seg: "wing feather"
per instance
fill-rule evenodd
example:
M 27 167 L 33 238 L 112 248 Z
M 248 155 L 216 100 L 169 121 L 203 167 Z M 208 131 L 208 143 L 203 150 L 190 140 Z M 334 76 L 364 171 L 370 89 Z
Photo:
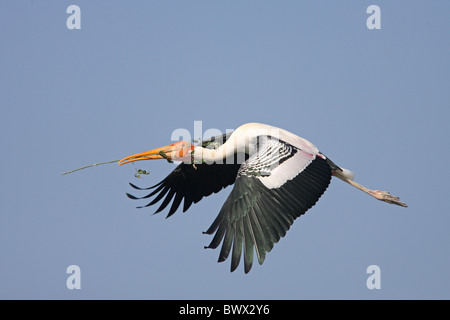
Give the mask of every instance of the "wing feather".
M 244 267 L 245 273 L 248 273 L 252 267 L 253 261 L 253 247 L 254 242 L 253 238 L 251 234 L 251 228 L 248 216 L 247 216 L 243 219 L 244 233 Z
M 243 247 L 244 233 L 243 221 L 242 219 L 235 222 L 234 227 L 235 228 L 234 237 L 231 266 L 231 272 L 233 272 L 237 267 L 239 265 Z
M 271 176 L 262 176 L 255 171 L 256 164 L 246 163 L 247 172 L 241 170 L 233 189 L 216 218 L 205 233 L 215 234 L 211 243 L 207 248 L 217 248 L 223 239 L 223 246 L 219 256 L 219 262 L 226 260 L 232 247 L 231 271 L 235 270 L 239 263 L 243 247 L 244 265 L 244 272 L 249 272 L 253 263 L 253 255 L 255 251 L 259 264 L 263 263 L 266 255 L 273 247 L 286 233 L 296 218 L 303 214 L 315 204 L 328 187 L 331 179 L 331 169 L 327 161 L 320 156 L 311 160 L 309 156 L 295 158 L 303 164 L 298 164 L 296 168 L 304 168 L 289 180 L 277 187 L 270 188 L 261 180 Z M 266 172 L 266 168 L 258 164 Z M 252 157 L 246 161 L 253 161 Z M 296 151 L 300 156 L 303 153 Z
M 175 168 L 168 176 L 158 183 L 150 187 L 142 188 L 130 183 L 131 187 L 139 191 L 152 190 L 149 194 L 139 197 L 126 193 L 129 198 L 135 200 L 156 197 L 146 205 L 137 208 L 148 207 L 162 201 L 155 214 L 165 209 L 173 199 L 167 218 L 175 213 L 183 201 L 183 212 L 187 211 L 193 203 L 199 202 L 202 198 L 218 192 L 224 188 L 234 183 L 239 169 L 240 165 L 235 162 L 228 164 L 197 164 L 195 165 L 182 163 Z M 210 148 L 217 147 L 224 143 L 231 133 L 211 138 L 202 142 L 202 146 Z
M 153 186 L 144 189 L 130 184 L 135 190 L 151 190 L 150 193 L 140 198 L 130 194 L 126 195 L 132 199 L 146 199 L 154 197 L 146 206 L 150 206 L 162 201 L 155 213 L 162 211 L 172 202 L 167 217 L 174 215 L 183 200 L 183 212 L 187 211 L 193 203 L 197 203 L 204 197 L 217 192 L 234 183 L 234 187 L 222 207 L 219 213 L 205 233 L 214 235 L 209 245 L 205 247 L 215 249 L 222 243 L 218 261 L 225 261 L 231 253 L 231 272 L 237 268 L 243 255 L 245 273 L 249 272 L 253 264 L 254 251 L 260 265 L 264 262 L 266 255 L 286 233 L 295 220 L 313 206 L 325 191 L 331 180 L 331 162 L 322 155 L 319 157 L 310 150 L 303 151 L 299 146 L 295 147 L 283 141 L 269 137 L 259 146 L 262 151 L 250 156 L 242 165 L 236 164 L 236 157 L 233 164 L 199 164 L 193 165 L 181 163 L 164 179 Z M 202 145 L 205 146 L 211 144 L 212 148 L 221 145 L 220 141 L 212 140 Z

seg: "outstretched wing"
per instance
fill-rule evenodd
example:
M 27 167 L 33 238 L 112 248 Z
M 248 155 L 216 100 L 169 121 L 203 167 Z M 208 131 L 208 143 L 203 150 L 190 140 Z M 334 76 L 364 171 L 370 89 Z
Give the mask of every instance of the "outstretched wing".
M 137 197 L 127 193 L 127 196 L 132 199 L 147 199 L 155 196 L 154 200 L 142 207 L 147 207 L 155 204 L 162 200 L 161 204 L 155 213 L 159 212 L 166 208 L 173 199 L 173 201 L 167 216 L 168 217 L 174 214 L 184 198 L 183 212 L 189 209 L 192 203 L 196 203 L 204 197 L 218 192 L 229 185 L 234 184 L 240 165 L 235 161 L 230 164 L 194 164 L 196 165 L 182 163 L 175 168 L 167 177 L 157 184 L 148 188 L 140 188 L 130 183 L 132 187 L 138 190 L 154 190 L 146 196 L 141 197 Z M 216 148 L 223 144 L 232 133 L 228 133 L 202 141 L 202 146 L 206 148 Z
M 245 273 L 249 272 L 252 266 L 255 251 L 259 262 L 263 263 L 265 256 L 288 230 L 296 218 L 303 214 L 315 204 L 328 187 L 331 179 L 331 169 L 325 156 L 321 154 L 311 154 L 282 141 L 267 136 L 264 143 L 259 146 L 259 152 L 250 157 L 239 169 L 234 187 L 218 215 L 210 227 L 205 233 L 210 234 L 215 234 L 210 244 L 205 248 L 217 248 L 223 240 L 222 246 L 219 256 L 219 262 L 226 260 L 231 252 L 231 271 L 235 270 L 239 264 L 243 250 Z

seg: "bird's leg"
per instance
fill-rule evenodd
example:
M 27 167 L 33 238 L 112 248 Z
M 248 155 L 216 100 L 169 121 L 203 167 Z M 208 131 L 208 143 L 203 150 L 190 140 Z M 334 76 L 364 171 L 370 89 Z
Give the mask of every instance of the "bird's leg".
M 399 197 L 396 197 L 385 191 L 373 190 L 367 188 L 347 178 L 343 178 L 339 177 L 339 178 L 353 186 L 379 200 L 387 202 L 391 204 L 395 204 L 403 207 L 407 207 L 407 205 L 399 200 Z

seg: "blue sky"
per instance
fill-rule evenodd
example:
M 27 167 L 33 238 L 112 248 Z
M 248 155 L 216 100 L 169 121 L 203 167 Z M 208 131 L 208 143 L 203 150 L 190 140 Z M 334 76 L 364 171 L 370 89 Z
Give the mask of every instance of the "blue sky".
M 2 170 L 0 212 L 0 299 L 344 299 L 450 299 L 450 276 L 448 178 L 450 107 L 450 37 L 448 25 L 449 1 L 164 1 L 0 1 L 0 129 Z M 93 163 L 117 159 L 169 143 L 173 129 L 182 128 L 193 131 L 195 120 L 202 121 L 203 129 L 232 129 L 247 122 L 261 122 L 281 127 L 308 139 L 337 164 L 356 172 L 356 180 L 367 187 L 390 191 L 410 206 L 406 209 L 380 202 L 336 179 L 315 207 L 302 216 L 267 256 L 263 266 L 256 264 L 247 276 L 241 266 L 232 274 L 228 260 L 217 265 L 219 250 L 205 250 L 212 237 L 202 234 L 213 221 L 232 188 L 202 200 L 183 214 L 179 212 L 167 220 L 164 213 L 152 215 L 155 209 L 135 209 L 141 203 L 126 198 L 130 182 L 145 187 L 160 181 L 175 167 L 165 161 L 141 162 L 138 167 L 151 172 L 140 179 L 134 178 L 134 167 L 111 164 L 61 176 L 62 172 Z M 68 30 L 66 7 L 74 4 L 81 8 L 81 30 Z M 381 30 L 368 30 L 366 7 L 374 4 L 381 8 Z M 381 271 L 381 290 L 368 290 L 366 268 L 377 264 Z M 81 289 L 68 290 L 66 268 L 77 264 L 81 271 Z

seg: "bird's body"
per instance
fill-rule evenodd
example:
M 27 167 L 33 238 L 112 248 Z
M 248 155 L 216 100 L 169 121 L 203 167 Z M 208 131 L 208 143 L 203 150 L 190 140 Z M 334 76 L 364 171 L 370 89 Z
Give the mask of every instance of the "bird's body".
M 324 155 L 311 142 L 283 129 L 257 123 L 250 123 L 241 126 L 231 133 L 209 139 L 196 146 L 184 141 L 178 142 L 171 145 L 127 157 L 121 160 L 119 164 L 140 160 L 157 159 L 178 160 L 183 162 L 161 182 L 147 189 L 142 189 L 132 185 L 135 189 L 144 190 L 154 189 L 151 193 L 141 198 L 126 194 L 133 199 L 143 199 L 156 196 L 146 207 L 163 200 L 156 212 L 164 210 L 173 199 L 168 216 L 173 214 L 184 200 L 183 211 L 206 196 L 217 192 L 234 183 L 234 187 L 215 220 L 205 233 L 215 235 L 207 248 L 216 248 L 222 243 L 218 261 L 225 261 L 231 252 L 231 272 L 237 267 L 243 252 L 244 260 L 244 267 L 246 274 L 251 268 L 255 251 L 259 264 L 263 263 L 265 256 L 288 230 L 296 218 L 303 214 L 315 204 L 328 187 L 333 175 L 380 200 L 399 205 L 407 206 L 386 192 L 370 190 L 354 182 L 352 172 L 339 167 Z

